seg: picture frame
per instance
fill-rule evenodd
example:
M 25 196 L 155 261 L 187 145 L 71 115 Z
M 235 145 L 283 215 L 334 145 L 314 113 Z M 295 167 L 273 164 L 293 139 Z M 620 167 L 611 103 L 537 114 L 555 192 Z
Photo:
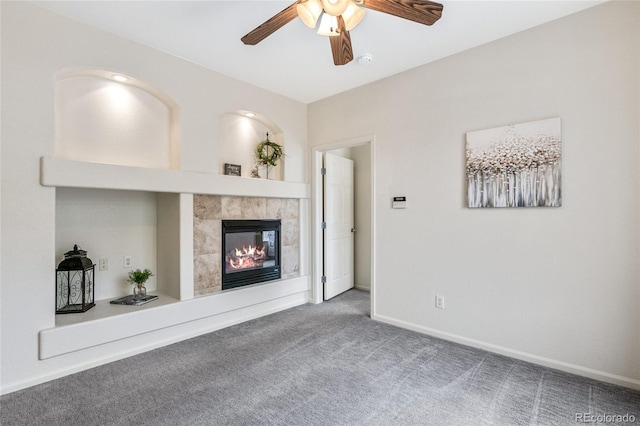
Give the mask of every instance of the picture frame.
M 225 175 L 234 176 L 241 176 L 241 165 L 226 163 L 224 165 L 224 173 Z

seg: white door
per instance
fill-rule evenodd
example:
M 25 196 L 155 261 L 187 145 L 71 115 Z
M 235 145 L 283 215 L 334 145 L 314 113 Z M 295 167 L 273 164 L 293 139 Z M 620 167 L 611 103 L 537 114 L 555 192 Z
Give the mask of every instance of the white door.
M 324 167 L 326 171 L 324 178 L 324 221 L 326 225 L 324 232 L 324 275 L 326 279 L 324 286 L 324 301 L 329 299 L 354 287 L 354 220 L 353 161 L 330 153 L 324 153 Z

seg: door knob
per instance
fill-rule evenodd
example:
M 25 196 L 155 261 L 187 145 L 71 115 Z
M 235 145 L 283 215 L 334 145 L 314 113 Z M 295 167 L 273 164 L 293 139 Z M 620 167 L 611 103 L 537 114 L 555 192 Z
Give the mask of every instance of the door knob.
M 354 233 L 355 233 L 356 229 L 355 228 L 351 228 L 351 232 Z

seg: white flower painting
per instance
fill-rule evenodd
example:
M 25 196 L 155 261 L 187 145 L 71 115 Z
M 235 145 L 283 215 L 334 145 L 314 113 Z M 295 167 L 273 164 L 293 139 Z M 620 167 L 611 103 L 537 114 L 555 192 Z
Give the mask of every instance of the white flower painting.
M 561 207 L 561 118 L 555 118 L 466 133 L 466 157 L 467 193 L 469 207 Z

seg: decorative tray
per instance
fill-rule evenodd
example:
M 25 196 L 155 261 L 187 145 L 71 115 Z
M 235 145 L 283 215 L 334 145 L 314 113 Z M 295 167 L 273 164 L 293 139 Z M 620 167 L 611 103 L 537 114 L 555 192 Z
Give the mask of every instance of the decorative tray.
M 137 306 L 148 303 L 158 298 L 158 295 L 148 295 L 144 297 L 139 299 L 135 299 L 133 295 L 129 295 L 110 301 L 111 305 L 112 304 Z

